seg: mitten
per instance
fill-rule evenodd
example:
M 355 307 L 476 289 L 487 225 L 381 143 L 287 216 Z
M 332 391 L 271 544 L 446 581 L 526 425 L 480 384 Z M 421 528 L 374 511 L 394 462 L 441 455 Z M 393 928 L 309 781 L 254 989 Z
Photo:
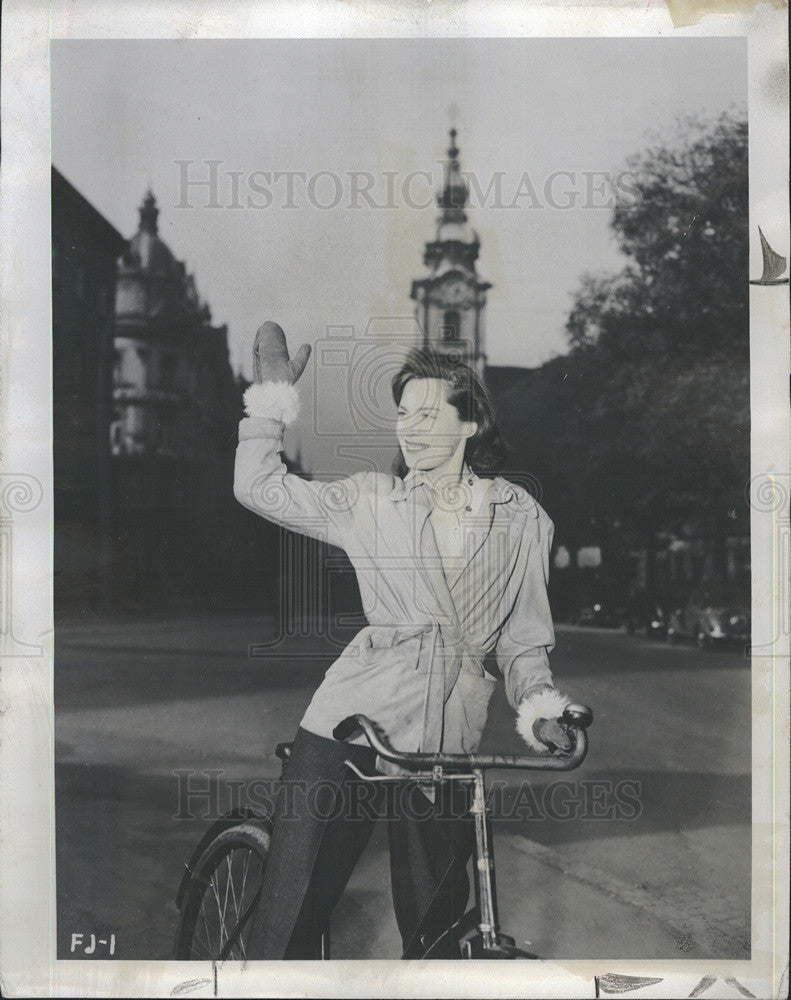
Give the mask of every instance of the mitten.
M 281 327 L 268 320 L 257 331 L 253 349 L 253 384 L 246 389 L 243 398 L 246 416 L 279 420 L 286 424 L 293 423 L 299 411 L 299 397 L 294 385 L 304 370 L 311 353 L 311 347 L 307 342 L 301 346 L 292 360 L 289 355 L 284 332 Z
M 516 725 L 517 731 L 531 749 L 539 752 L 547 749 L 549 741 L 561 749 L 568 749 L 571 744 L 568 736 L 557 721 L 561 717 L 566 706 L 571 703 L 570 699 L 551 686 L 543 686 L 522 699 L 519 704 Z

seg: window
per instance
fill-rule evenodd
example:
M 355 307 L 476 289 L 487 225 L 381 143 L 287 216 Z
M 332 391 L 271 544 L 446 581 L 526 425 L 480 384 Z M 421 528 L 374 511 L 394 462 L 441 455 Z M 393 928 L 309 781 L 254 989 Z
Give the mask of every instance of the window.
M 461 319 L 459 311 L 455 309 L 449 309 L 444 312 L 442 331 L 442 339 L 447 342 L 458 341 L 460 333 Z

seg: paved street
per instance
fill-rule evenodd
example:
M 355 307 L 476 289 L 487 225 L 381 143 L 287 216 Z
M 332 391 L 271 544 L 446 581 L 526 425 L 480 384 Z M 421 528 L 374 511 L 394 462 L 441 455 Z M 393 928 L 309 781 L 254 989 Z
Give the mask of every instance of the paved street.
M 525 779 L 508 771 L 493 774 L 499 904 L 502 928 L 547 959 L 749 957 L 750 849 L 750 677 L 748 660 L 738 652 L 701 652 L 611 631 L 559 626 L 551 662 L 558 685 L 595 708 L 589 757 L 580 770 L 568 775 Z M 208 823 L 177 818 L 187 770 L 195 790 L 210 781 L 222 809 L 234 804 L 228 782 L 275 778 L 279 770 L 273 745 L 291 737 L 313 689 L 339 650 L 328 638 L 290 638 L 251 658 L 250 645 L 271 641 L 275 623 L 261 618 L 126 617 L 57 622 L 56 631 L 56 694 L 58 921 L 59 955 L 68 957 L 72 933 L 115 935 L 117 958 L 169 958 L 176 912 L 173 900 L 183 864 Z M 384 823 L 379 824 L 332 922 L 334 958 L 399 957 L 399 941 L 391 909 Z M 519 751 L 512 712 L 498 686 L 482 750 Z

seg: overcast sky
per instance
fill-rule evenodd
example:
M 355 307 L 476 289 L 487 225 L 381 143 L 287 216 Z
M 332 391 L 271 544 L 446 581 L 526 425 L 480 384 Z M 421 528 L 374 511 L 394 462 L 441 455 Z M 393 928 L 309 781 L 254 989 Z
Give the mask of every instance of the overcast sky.
M 160 203 L 160 232 L 177 257 L 185 260 L 217 323 L 228 323 L 233 367 L 246 370 L 254 331 L 265 318 L 281 322 L 292 346 L 322 338 L 328 325 L 350 327 L 360 337 L 370 317 L 411 316 L 410 283 L 421 271 L 423 245 L 430 236 L 437 212 L 430 198 L 440 182 L 451 117 L 458 127 L 462 169 L 475 175 L 481 192 L 499 175 L 483 204 L 474 196 L 469 218 L 481 237 L 480 273 L 494 285 L 489 293 L 487 350 L 490 363 L 534 366 L 565 349 L 564 322 L 581 272 L 615 270 L 620 264 L 598 180 L 591 198 L 583 172 L 619 172 L 626 156 L 669 128 L 678 115 L 746 107 L 746 47 L 742 39 L 662 39 L 130 41 L 59 41 L 52 44 L 52 153 L 54 165 L 128 238 L 137 228 L 139 205 L 149 185 Z M 218 160 L 216 208 L 206 187 L 183 188 L 183 179 L 208 179 L 207 160 Z M 378 206 L 352 195 L 354 170 Z M 297 171 L 289 208 L 288 179 L 273 174 Z

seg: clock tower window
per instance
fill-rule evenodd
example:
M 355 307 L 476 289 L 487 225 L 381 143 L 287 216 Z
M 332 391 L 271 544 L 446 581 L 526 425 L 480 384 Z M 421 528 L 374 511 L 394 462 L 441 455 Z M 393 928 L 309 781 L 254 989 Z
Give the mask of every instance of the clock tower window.
M 444 342 L 453 342 L 458 340 L 460 336 L 461 316 L 459 310 L 455 309 L 447 309 L 444 313 L 443 321 L 442 338 Z

